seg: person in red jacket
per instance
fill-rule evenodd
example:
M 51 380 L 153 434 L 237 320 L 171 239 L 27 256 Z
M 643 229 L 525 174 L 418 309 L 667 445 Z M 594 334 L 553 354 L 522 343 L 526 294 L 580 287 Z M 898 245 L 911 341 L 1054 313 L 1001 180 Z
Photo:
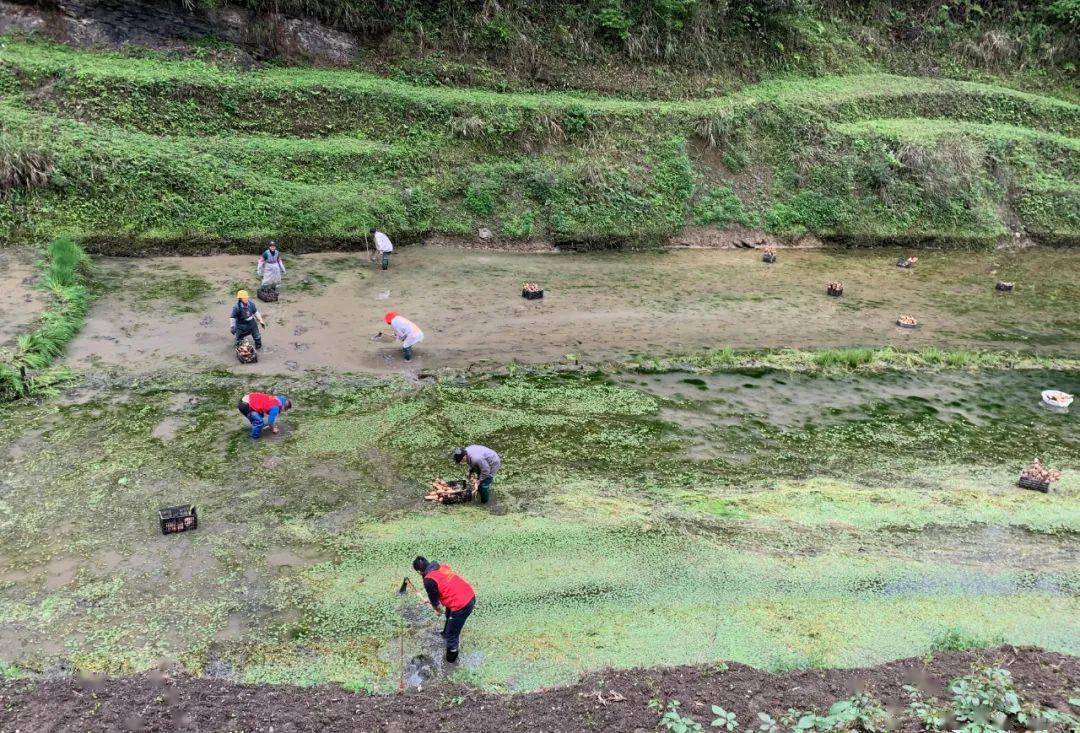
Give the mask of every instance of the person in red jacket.
M 257 440 L 265 426 L 269 426 L 272 433 L 277 433 L 276 420 L 279 414 L 289 410 L 293 403 L 283 395 L 273 395 L 257 392 L 252 392 L 243 396 L 238 404 L 238 410 L 251 424 L 251 438 Z
M 446 641 L 446 662 L 451 663 L 456 662 L 459 652 L 460 635 L 465 622 L 475 607 L 475 593 L 471 585 L 463 578 L 455 573 L 449 565 L 427 560 L 421 555 L 413 560 L 413 569 L 420 573 L 432 607 L 439 613 L 441 607 L 445 608 L 446 623 L 442 633 Z

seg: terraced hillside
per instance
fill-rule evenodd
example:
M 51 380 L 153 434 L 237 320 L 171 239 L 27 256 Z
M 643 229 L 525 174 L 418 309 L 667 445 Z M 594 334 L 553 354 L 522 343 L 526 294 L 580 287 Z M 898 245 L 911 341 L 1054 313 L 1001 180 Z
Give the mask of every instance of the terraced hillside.
M 761 83 L 727 95 L 678 101 L 658 101 L 563 93 L 524 93 L 419 85 L 352 71 L 289 67 L 245 71 L 202 61 L 78 51 L 55 45 L 7 39 L 0 50 L 0 143 L 14 170 L 39 169 L 43 175 L 29 183 L 16 181 L 0 210 L 0 236 L 33 241 L 62 230 L 88 239 L 97 250 L 125 253 L 163 247 L 195 248 L 208 241 L 236 242 L 274 234 L 296 249 L 355 242 L 376 225 L 400 235 L 473 234 L 483 226 L 508 239 L 552 238 L 558 241 L 656 241 L 690 226 L 759 228 L 780 235 L 879 241 L 936 239 L 989 243 L 1006 236 L 1072 244 L 1080 234 L 1080 105 L 990 84 L 877 73 Z

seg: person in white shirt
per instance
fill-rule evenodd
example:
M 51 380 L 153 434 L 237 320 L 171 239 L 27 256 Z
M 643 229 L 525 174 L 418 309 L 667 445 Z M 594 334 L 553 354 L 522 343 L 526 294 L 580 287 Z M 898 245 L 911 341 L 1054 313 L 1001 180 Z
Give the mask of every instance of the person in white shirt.
M 376 249 L 380 254 L 382 270 L 387 270 L 389 265 L 389 255 L 393 250 L 393 246 L 389 237 L 383 232 L 376 230 L 374 234 L 374 240 Z
M 412 360 L 412 347 L 423 340 L 424 334 L 414 323 L 393 311 L 389 311 L 384 315 L 384 320 L 393 330 L 397 339 L 402 342 L 403 358 L 407 361 Z

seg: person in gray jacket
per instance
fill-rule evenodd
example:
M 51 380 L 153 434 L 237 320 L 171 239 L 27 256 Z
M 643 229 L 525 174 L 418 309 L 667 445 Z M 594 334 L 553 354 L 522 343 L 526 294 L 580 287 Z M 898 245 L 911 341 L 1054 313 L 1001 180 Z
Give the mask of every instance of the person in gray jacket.
M 495 475 L 501 467 L 501 457 L 493 450 L 483 445 L 471 445 L 467 447 L 459 447 L 454 450 L 452 456 L 455 463 L 460 464 L 464 462 L 468 465 L 468 476 L 477 475 L 479 482 L 479 490 L 481 502 L 486 504 L 489 500 L 491 488 Z

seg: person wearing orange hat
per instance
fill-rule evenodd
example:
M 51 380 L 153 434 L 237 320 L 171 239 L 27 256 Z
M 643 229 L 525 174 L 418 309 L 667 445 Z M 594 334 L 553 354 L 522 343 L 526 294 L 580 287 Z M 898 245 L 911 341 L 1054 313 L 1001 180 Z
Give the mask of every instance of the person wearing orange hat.
M 397 339 L 402 342 L 403 358 L 407 361 L 412 360 L 412 347 L 423 340 L 424 334 L 416 324 L 393 311 L 389 311 L 384 315 L 384 320 L 393 330 Z
M 238 290 L 237 295 L 237 303 L 233 306 L 230 318 L 230 332 L 235 336 L 235 346 L 239 346 L 247 336 L 252 336 L 256 350 L 260 350 L 262 346 L 261 334 L 259 328 L 260 324 L 264 329 L 266 325 L 254 302 L 252 302 L 246 290 Z

